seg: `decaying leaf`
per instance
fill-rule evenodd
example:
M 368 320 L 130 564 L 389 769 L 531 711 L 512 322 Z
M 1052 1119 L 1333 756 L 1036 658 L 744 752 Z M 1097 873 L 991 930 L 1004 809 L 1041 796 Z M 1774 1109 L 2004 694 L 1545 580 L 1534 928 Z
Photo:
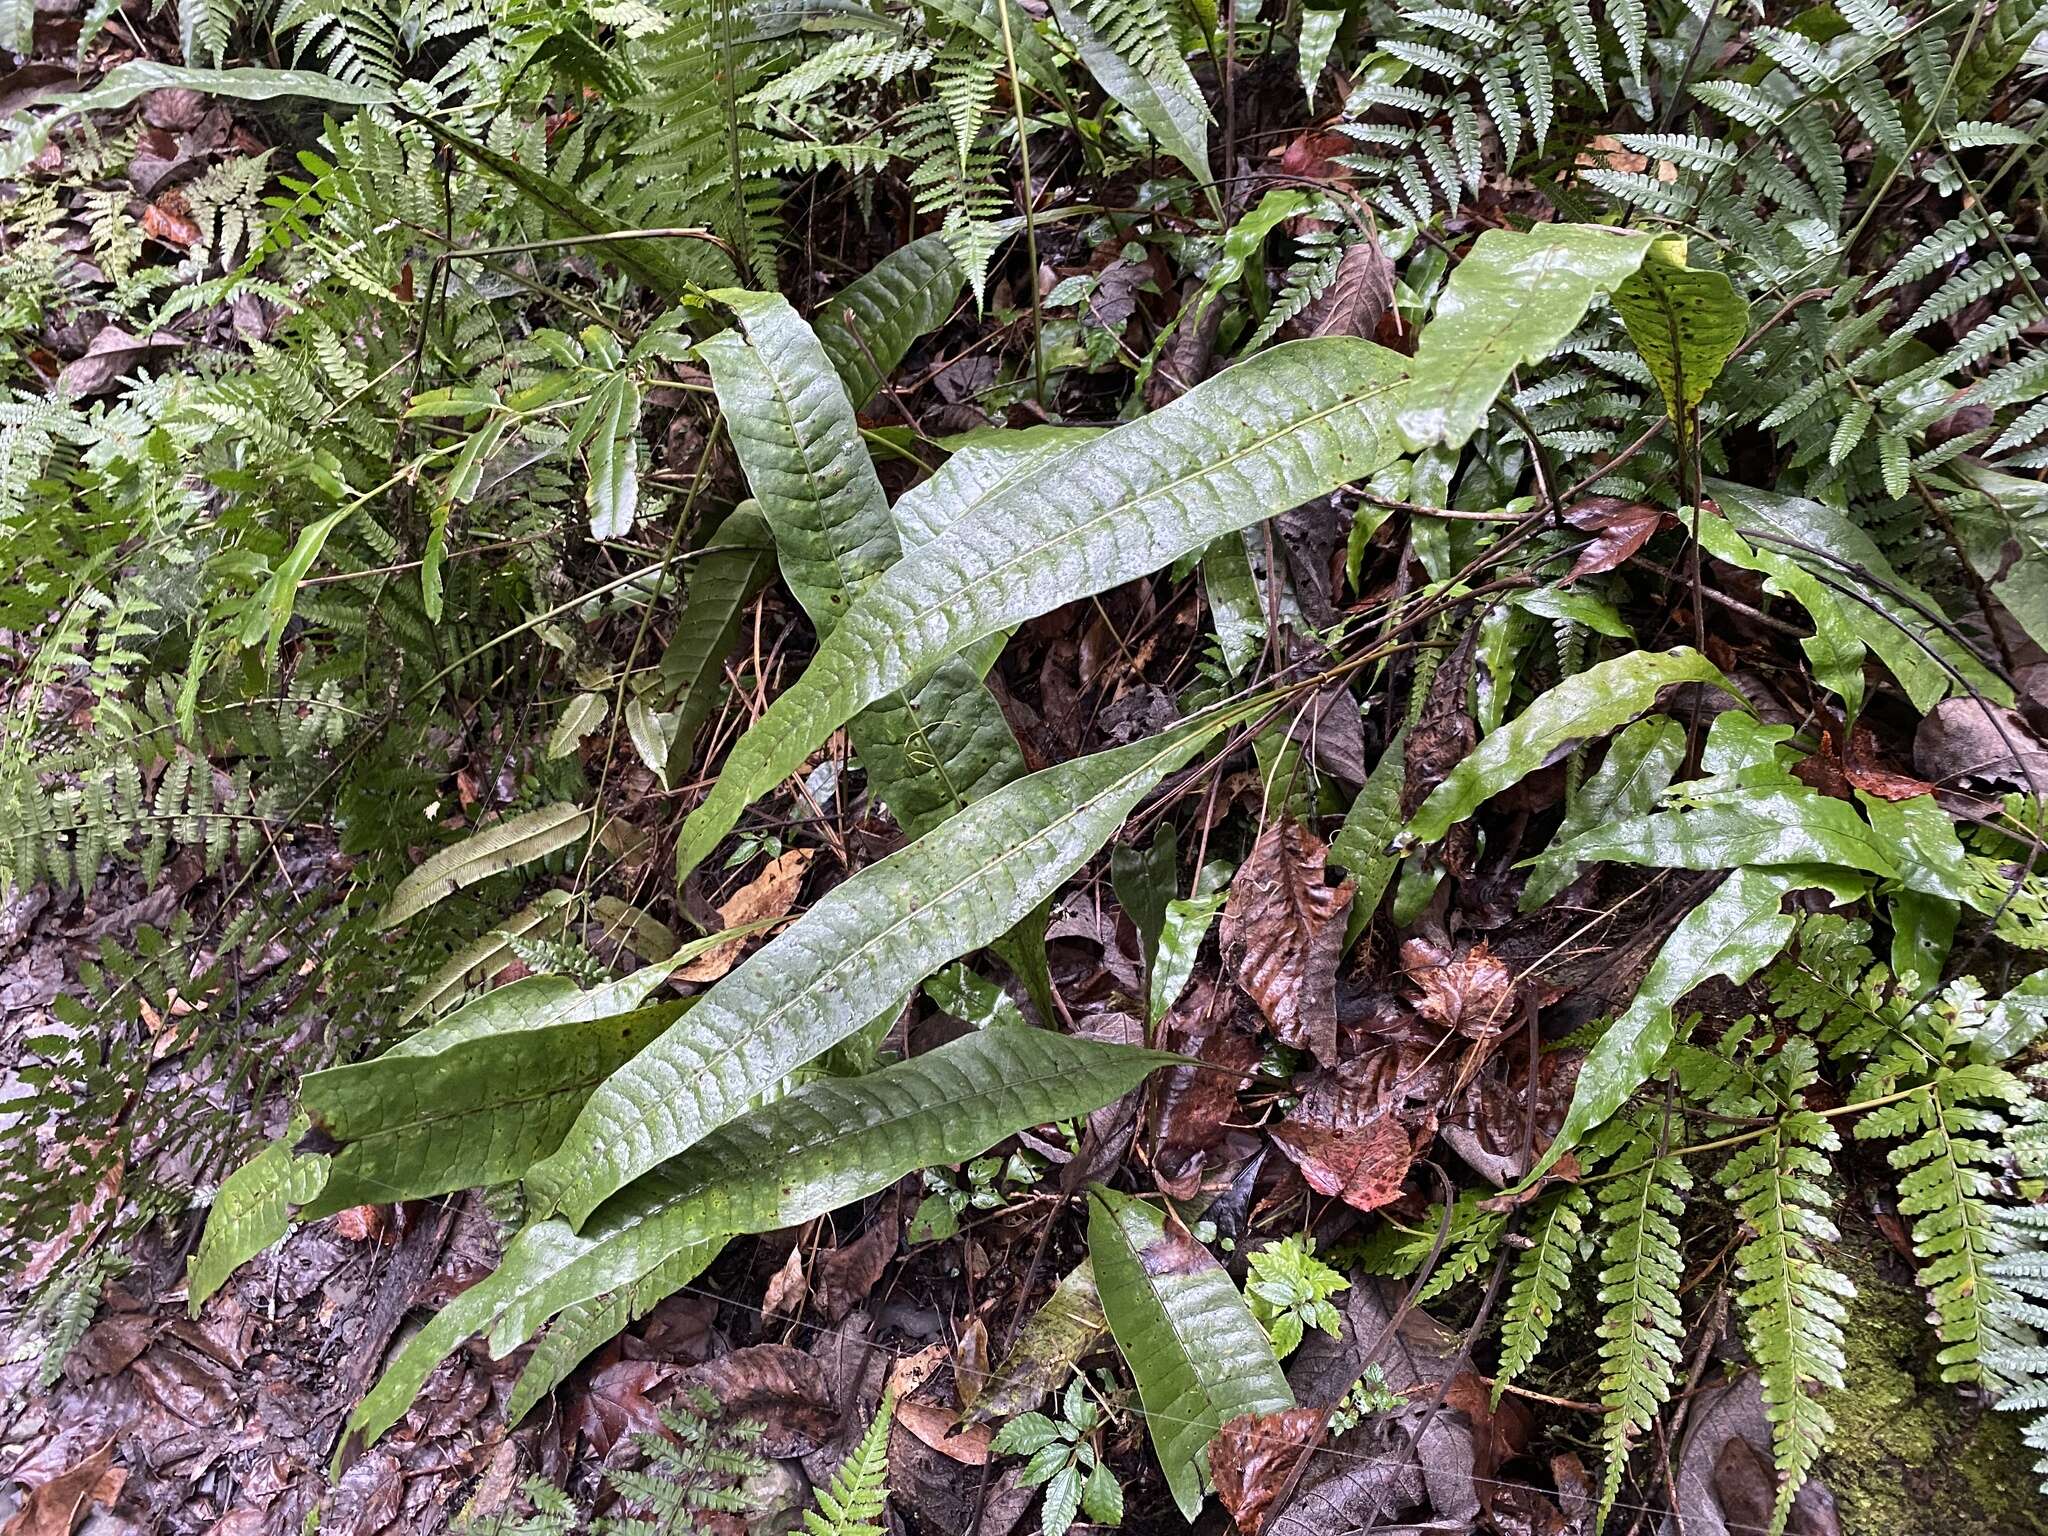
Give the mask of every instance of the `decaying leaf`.
M 1394 1058 L 1381 1056 L 1316 1074 L 1304 1092 L 1300 1102 L 1271 1132 L 1274 1142 L 1300 1169 L 1304 1180 L 1319 1193 L 1336 1196 L 1358 1210 L 1375 1210 L 1398 1197 L 1416 1150 L 1411 1134 L 1396 1113 L 1398 1106 L 1385 1064 Z
M 1519 1020 L 1514 974 L 1506 962 L 1493 954 L 1484 939 L 1451 952 L 1427 938 L 1418 936 L 1402 943 L 1401 960 L 1408 979 L 1417 989 L 1416 1009 L 1425 1019 L 1471 1038 L 1484 1039 L 1498 1035 Z
M 1335 983 L 1353 887 L 1349 879 L 1335 886 L 1325 884 L 1325 847 L 1310 831 L 1289 819 L 1267 828 L 1234 878 L 1221 920 L 1221 936 L 1227 963 L 1284 1044 L 1311 1051 L 1320 1062 L 1333 1063 L 1337 1058 Z
M 1562 584 L 1567 584 L 1587 575 L 1613 570 L 1639 551 L 1667 516 L 1661 509 L 1647 504 L 1627 502 L 1612 497 L 1594 496 L 1585 498 L 1566 511 L 1564 519 L 1574 527 L 1592 533 L 1594 537 L 1580 552 Z
M 770 861 L 763 870 L 718 908 L 723 927 L 729 929 L 784 917 L 794 904 L 816 850 L 808 847 L 788 850 Z M 748 938 L 740 936 L 711 949 L 675 973 L 675 980 L 702 983 L 714 982 L 726 975 L 739 960 Z
M 1299 1407 L 1268 1414 L 1243 1415 L 1222 1425 L 1210 1448 L 1210 1468 L 1219 1498 L 1244 1536 L 1258 1536 L 1278 1508 L 1290 1498 L 1310 1457 L 1321 1443 L 1329 1417 L 1328 1409 Z

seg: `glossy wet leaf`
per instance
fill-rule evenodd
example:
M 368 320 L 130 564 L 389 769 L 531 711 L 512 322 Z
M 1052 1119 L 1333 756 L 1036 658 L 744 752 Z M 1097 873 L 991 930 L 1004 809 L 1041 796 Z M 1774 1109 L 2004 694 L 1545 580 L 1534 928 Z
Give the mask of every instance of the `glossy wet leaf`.
M 1009 932 L 1110 836 L 1142 795 L 1221 727 L 1211 720 L 1156 739 L 1049 768 L 980 800 L 907 848 L 859 872 L 817 902 L 801 919 L 706 993 L 688 1019 L 645 1050 L 594 1094 L 558 1154 L 535 1169 L 527 1182 L 541 1207 L 565 1210 L 577 1222 L 632 1178 L 684 1150 L 792 1071 L 868 1023 L 885 1001 L 900 998 L 944 964 Z
M 1895 880 L 1903 875 L 1885 842 L 1849 803 L 1800 786 L 1734 789 L 1698 808 L 1621 818 L 1579 836 L 1556 849 L 1559 857 L 1585 863 L 1605 862 L 1700 870 L 1827 863 Z
M 658 667 L 662 698 L 678 712 L 667 768 L 669 782 L 682 783 L 688 772 L 698 733 L 719 702 L 724 662 L 738 640 L 742 617 L 775 570 L 773 541 L 756 501 L 740 503 L 709 536 L 702 552 L 689 563 L 683 606 Z
M 1129 110 L 1167 153 L 1182 164 L 1199 185 L 1210 182 L 1207 105 L 1199 95 L 1190 95 L 1179 83 L 1147 74 L 1111 47 L 1067 0 L 1049 0 L 1060 30 L 1073 42 L 1085 65 L 1112 101 Z
M 1550 847 L 1533 863 L 1518 908 L 1526 914 L 1544 905 L 1578 875 L 1579 861 L 1559 851 L 1574 839 L 1610 821 L 1647 812 L 1670 783 L 1683 760 L 1686 748 L 1686 730 L 1676 719 L 1654 715 L 1627 726 L 1614 738 L 1594 775 L 1572 797 Z
M 1873 538 L 1842 511 L 1808 499 L 1711 479 L 1705 487 L 1729 522 L 1756 548 L 1770 547 L 1795 561 L 1841 599 L 1843 617 L 1865 645 L 1887 665 L 1919 712 L 1926 713 L 1952 691 L 1962 692 L 1943 665 L 1954 668 L 1973 687 L 2001 705 L 2010 702 L 2010 690 L 1926 616 L 1943 611 L 1928 594 L 1899 575 Z
M 551 1315 L 638 1282 L 666 1265 L 708 1258 L 727 1237 L 792 1226 L 877 1192 L 916 1169 L 965 1161 L 1018 1130 L 1086 1114 L 1126 1093 L 1172 1056 L 1032 1029 L 996 1029 L 969 1034 L 931 1052 L 860 1077 L 817 1079 L 733 1121 L 621 1192 L 575 1233 L 562 1219 L 535 1221 L 511 1241 L 495 1273 L 436 1316 L 392 1366 L 351 1420 L 351 1429 L 372 1440 L 402 1414 L 435 1362 L 472 1334 L 488 1331 L 500 1357 L 529 1339 Z
M 965 276 L 943 238 L 933 233 L 899 247 L 820 305 L 816 318 L 816 332 L 855 409 L 864 407 L 899 365 L 917 339 L 940 326 L 958 302 L 965 286 Z
M 291 1148 L 308 1126 L 304 1115 L 295 1119 L 283 1138 L 270 1143 L 222 1181 L 213 1198 L 200 1244 L 187 1261 L 188 1312 L 196 1318 L 204 1301 L 221 1287 L 236 1269 L 283 1238 L 289 1228 L 292 1207 L 315 1196 L 327 1176 L 328 1158 L 319 1154 L 296 1155 Z
M 900 552 L 897 523 L 860 437 L 851 402 L 816 335 L 781 296 L 726 289 L 716 296 L 740 319 L 741 331 L 723 332 L 701 344 L 732 441 L 776 544 L 782 575 L 823 640 Z M 848 723 L 848 734 L 877 794 L 909 836 L 917 837 L 957 810 L 1023 773 L 1023 759 L 998 705 L 968 658 L 949 658 L 920 686 L 879 699 Z
M 1610 292 L 1638 269 L 1656 236 L 1600 226 L 1562 224 L 1541 226 L 1527 232 L 1487 229 L 1452 270 L 1431 322 L 1423 329 L 1413 363 L 1414 383 L 1401 407 L 1400 426 L 1413 451 L 1439 443 L 1458 448 L 1481 426 L 1512 370 L 1546 359 L 1578 324 L 1597 296 Z
M 622 538 L 631 531 L 638 500 L 640 389 L 630 376 L 622 372 L 606 377 L 591 400 L 590 433 L 583 447 L 587 466 L 586 499 L 591 539 L 599 541 Z
M 1722 516 L 1701 516 L 1697 527 L 1701 548 L 1718 560 L 1763 575 L 1765 592 L 1792 599 L 1805 610 L 1816 632 L 1800 642 L 1818 682 L 1841 698 L 1852 720 L 1861 709 L 1864 696 L 1865 633 L 1876 634 L 1872 625 L 1851 619 L 1850 603 L 1780 548 L 1761 541 L 1752 546 Z M 1879 654 L 1889 661 L 1896 654 L 1912 675 L 1929 662 L 1924 650 L 1880 619 L 1878 624 L 1890 638 Z M 1910 657 L 1899 651 L 1900 645 L 1911 651 Z
M 1457 763 L 1416 812 L 1401 836 L 1410 844 L 1436 841 L 1486 800 L 1544 766 L 1561 747 L 1611 731 L 1651 708 L 1663 688 L 1684 682 L 1711 683 L 1740 700 L 1740 696 L 1714 665 L 1688 646 L 1665 652 L 1635 651 L 1588 668 L 1538 696 L 1522 714 L 1482 740 L 1476 748 Z
M 1383 465 L 1398 451 L 1387 428 L 1391 397 L 1403 377 L 1403 360 L 1368 342 L 1333 337 L 1275 348 L 1229 370 L 1159 411 L 1081 444 L 1060 457 L 1058 474 L 1022 474 L 956 520 L 934 507 L 927 516 L 951 532 L 909 554 L 872 585 L 824 643 L 806 671 L 735 746 L 712 791 L 684 825 L 676 852 L 679 875 L 693 869 L 733 826 L 744 807 L 797 768 L 834 728 L 975 642 L 1055 607 L 1160 569 L 1223 534 L 1278 513 Z
M 1175 1221 L 1171 1226 L 1154 1206 L 1110 1190 L 1096 1189 L 1089 1198 L 1089 1252 L 1109 1328 L 1138 1385 L 1151 1441 L 1169 1488 L 1184 1517 L 1192 1522 L 1202 1511 L 1209 1445 L 1222 1424 L 1247 1414 L 1267 1414 L 1294 1407 L 1295 1400 L 1268 1339 L 1223 1267 Z
M 1795 868 L 1740 868 L 1679 921 L 1660 949 L 1629 1007 L 1609 1025 L 1582 1064 L 1563 1127 L 1523 1183 L 1524 1188 L 1624 1105 L 1657 1068 L 1674 1038 L 1676 1005 L 1694 988 L 1715 977 L 1742 984 L 1781 952 L 1794 930 L 1795 918 L 1780 911 L 1785 897 L 1792 891 L 1813 886 L 1839 887 L 1841 878 L 1827 871 Z

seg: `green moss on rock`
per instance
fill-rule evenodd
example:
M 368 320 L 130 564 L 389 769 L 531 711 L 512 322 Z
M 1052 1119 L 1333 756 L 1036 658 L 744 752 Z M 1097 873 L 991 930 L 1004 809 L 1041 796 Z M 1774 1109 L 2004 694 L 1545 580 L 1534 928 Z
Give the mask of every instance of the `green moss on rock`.
M 1846 1243 L 1840 1257 L 1858 1290 L 1846 1331 L 1846 1389 L 1827 1399 L 1838 1426 L 1818 1474 L 1834 1493 L 1844 1536 L 1922 1536 L 1949 1531 L 1980 1532 L 1995 1536 L 2048 1536 L 2048 1500 L 2038 1491 L 2017 1423 L 1940 1381 L 1931 1329 L 1919 1291 L 1887 1273 L 1897 1267 L 1873 1235 Z

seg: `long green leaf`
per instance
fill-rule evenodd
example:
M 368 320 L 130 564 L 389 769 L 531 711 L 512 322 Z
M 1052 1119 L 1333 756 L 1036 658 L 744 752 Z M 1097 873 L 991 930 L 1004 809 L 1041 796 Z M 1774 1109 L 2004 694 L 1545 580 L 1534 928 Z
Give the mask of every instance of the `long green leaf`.
M 291 1207 L 317 1193 L 327 1174 L 327 1159 L 320 1155 L 294 1155 L 292 1146 L 308 1127 L 304 1116 L 296 1118 L 283 1138 L 272 1142 L 225 1179 L 215 1194 L 199 1247 L 187 1261 L 188 1309 L 196 1318 L 204 1301 L 240 1266 L 281 1239 L 289 1228 Z
M 1184 1517 L 1192 1522 L 1202 1510 L 1209 1443 L 1223 1424 L 1241 1415 L 1277 1413 L 1296 1403 L 1268 1339 L 1223 1267 L 1183 1230 L 1169 1234 L 1162 1213 L 1139 1200 L 1100 1188 L 1090 1195 L 1089 1252 L 1109 1329 L 1137 1381 L 1152 1443 L 1168 1485 Z
M 899 555 L 899 544 L 883 488 L 860 439 L 852 405 L 818 338 L 782 296 L 724 289 L 713 296 L 738 317 L 739 328 L 715 334 L 699 344 L 696 352 L 708 366 L 733 446 L 774 537 L 783 578 L 822 636 L 829 633 L 855 600 Z
M 1665 653 L 1638 651 L 1593 666 L 1542 694 L 1517 718 L 1491 734 L 1455 766 L 1418 809 L 1401 836 L 1411 844 L 1435 841 L 1492 797 L 1543 766 L 1560 747 L 1612 731 L 1651 707 L 1662 688 L 1684 682 L 1709 683 L 1741 698 L 1717 668 L 1691 647 L 1679 647 Z
M 672 1256 L 633 1283 L 565 1309 L 552 1323 L 521 1371 L 505 1409 L 506 1425 L 515 1427 L 587 1357 L 702 1273 L 721 1246 L 716 1241 L 696 1244 Z
M 1651 716 L 1627 726 L 1614 739 L 1594 776 L 1573 796 L 1551 846 L 1535 860 L 1518 906 L 1520 911 L 1531 912 L 1545 904 L 1577 876 L 1579 861 L 1561 851 L 1566 844 L 1614 819 L 1647 812 L 1670 783 L 1685 757 L 1686 732 L 1679 722 L 1666 716 Z
M 379 929 L 390 929 L 467 886 L 541 859 L 584 838 L 591 828 L 593 812 L 564 801 L 492 824 L 456 845 L 430 856 L 401 881 L 376 921 Z
M 1795 890 L 1821 885 L 1842 893 L 1851 889 L 1835 871 L 1788 867 L 1739 869 L 1679 922 L 1666 940 L 1628 1008 L 1610 1024 L 1581 1067 L 1564 1125 L 1524 1182 L 1528 1186 L 1593 1129 L 1607 1121 L 1654 1072 L 1674 1039 L 1674 1008 L 1690 990 L 1717 976 L 1739 985 L 1776 957 L 1792 935 L 1796 919 L 1780 911 L 1784 896 Z
M 591 538 L 599 541 L 622 538 L 630 532 L 638 499 L 640 388 L 629 375 L 621 371 L 604 379 L 593 399 L 594 429 L 585 447 L 589 475 L 585 494 Z
M 1712 802 L 1697 808 L 1626 817 L 1582 834 L 1557 849 L 1558 857 L 1583 863 L 1609 862 L 1663 868 L 1704 870 L 1767 866 L 1830 864 L 1896 880 L 1903 874 L 1883 841 L 1849 803 L 1801 786 L 1739 788 L 1716 795 Z
M 735 448 L 775 539 L 785 580 L 823 638 L 899 553 L 898 526 L 860 439 L 852 405 L 811 329 L 781 297 L 727 289 L 716 296 L 738 315 L 743 332 L 723 332 L 701 344 Z M 911 697 L 899 692 L 877 701 L 848 723 L 848 734 L 877 794 L 911 838 L 1023 772 L 1023 758 L 999 706 L 968 659 L 951 657 Z
M 690 1016 L 633 1060 L 595 1093 L 558 1153 L 534 1169 L 527 1183 L 539 1204 L 581 1223 L 607 1196 L 666 1158 L 685 1150 L 790 1072 L 869 1022 L 884 1003 L 902 997 L 942 965 L 1009 932 L 1109 837 L 1144 793 L 1222 727 L 1221 715 L 1162 737 L 1056 766 L 996 791 L 901 851 L 853 876 L 703 996 Z
M 1488 229 L 1453 270 L 1431 323 L 1423 329 L 1413 364 L 1415 383 L 1401 409 L 1400 426 L 1414 452 L 1436 444 L 1460 447 L 1482 424 L 1500 389 L 1515 368 L 1543 360 L 1576 327 L 1595 297 L 1611 291 L 1639 268 L 1656 236 L 1597 225 L 1546 225 L 1526 233 Z
M 687 582 L 684 606 L 658 668 L 663 702 L 679 712 L 667 768 L 668 783 L 685 782 L 698 735 L 717 702 L 724 661 L 736 643 L 743 614 L 775 571 L 773 541 L 757 504 L 749 500 L 734 508 L 717 527 L 692 565 Z
M 1058 459 L 1058 471 L 1014 480 L 950 527 L 950 534 L 911 553 L 867 590 L 800 677 L 735 746 L 717 783 L 682 828 L 677 855 L 679 876 L 696 867 L 734 824 L 743 808 L 802 764 L 816 744 L 858 712 L 980 639 L 1075 599 L 1145 575 L 1229 532 L 1371 473 L 1399 452 L 1388 427 L 1391 400 L 1403 377 L 1401 358 L 1355 338 L 1323 338 L 1275 348 L 1205 383 L 1162 410 L 1085 443 Z
M 316 71 L 249 68 L 223 70 L 177 66 L 136 59 L 109 70 L 94 90 L 55 97 L 37 104 L 59 110 L 24 127 L 0 147 L 0 178 L 11 178 L 39 154 L 53 130 L 74 115 L 114 111 L 156 90 L 185 89 L 211 96 L 250 100 L 303 97 L 341 106 L 381 105 L 391 101 L 391 91 L 381 86 L 352 84 Z M 24 5 L 24 14 L 33 15 L 33 5 Z
M 485 1032 L 427 1054 L 388 1054 L 369 1061 L 312 1073 L 302 1081 L 301 1100 L 319 1135 L 335 1144 L 327 1187 L 300 1214 L 309 1220 L 362 1203 L 387 1203 L 515 1180 L 556 1148 L 595 1086 L 678 1019 L 689 1004 L 673 1001 L 602 1018 L 532 1018 L 518 1011 Z M 487 1007 L 516 989 L 504 987 L 470 1007 Z
M 961 296 L 967 279 L 942 236 L 932 233 L 898 248 L 821 305 L 816 318 L 818 336 L 856 409 L 864 407 L 901 362 L 917 339 L 943 323 Z
M 635 237 L 633 230 L 586 200 L 558 179 L 482 143 L 440 121 L 402 108 L 401 115 L 453 150 L 504 179 L 562 225 L 592 239 L 589 252 L 670 300 L 680 299 L 695 287 L 689 267 L 677 258 L 672 244 L 663 238 Z M 730 268 L 729 259 L 721 255 L 718 264 Z
M 1178 83 L 1143 73 L 1107 43 L 1067 0 L 1051 0 L 1052 11 L 1061 31 L 1072 41 L 1089 71 L 1111 100 L 1129 110 L 1167 153 L 1180 162 L 1200 184 L 1210 183 L 1207 104 L 1198 96 L 1190 96 Z
M 1681 237 L 1655 241 L 1640 266 L 1614 289 L 1613 303 L 1664 397 L 1668 415 L 1683 424 L 1705 396 L 1748 331 L 1749 308 L 1724 272 L 1686 265 L 1686 243 Z
M 575 916 L 575 898 L 570 892 L 555 890 L 546 893 L 459 951 L 417 990 L 393 1022 L 401 1027 L 423 1013 L 438 1013 L 470 987 L 481 985 L 513 955 L 512 940 L 530 935 L 547 936 L 565 931 Z
M 719 1128 L 686 1153 L 622 1190 L 575 1233 L 561 1219 L 534 1222 L 513 1240 L 494 1274 L 450 1305 L 421 1332 L 427 1344 L 405 1350 L 351 1418 L 351 1431 L 372 1440 L 402 1414 L 435 1362 L 471 1334 L 490 1331 L 494 1352 L 508 1353 L 533 1335 L 548 1317 L 653 1275 L 705 1261 L 727 1237 L 794 1225 L 879 1191 L 917 1168 L 962 1162 L 1021 1129 L 1090 1112 L 1133 1088 L 1152 1070 L 1178 1057 L 1011 1026 L 982 1031 L 862 1078 L 822 1078 Z
M 1806 610 L 1816 632 L 1801 641 L 1801 647 L 1813 667 L 1816 680 L 1843 700 L 1852 721 L 1861 710 L 1864 693 L 1865 629 L 1850 613 L 1853 603 L 1837 594 L 1782 549 L 1763 543 L 1753 547 L 1722 516 L 1702 516 L 1697 527 L 1701 548 L 1719 560 L 1763 575 L 1765 592 L 1794 599 Z M 1931 666 L 1931 660 L 1911 640 L 1877 618 L 1877 626 L 1891 636 L 1894 649 L 1903 645 L 1911 654 L 1900 658 L 1909 669 Z
M 1710 479 L 1705 487 L 1730 522 L 1754 544 L 1778 550 L 1841 593 L 1844 617 L 1869 649 L 1885 663 L 1920 713 L 1925 713 L 1951 692 L 1965 692 L 1946 669 L 1954 668 L 1965 682 L 2000 704 L 2010 704 L 2011 690 L 1966 649 L 1954 642 L 1924 615 L 1942 612 L 1931 597 L 1899 576 L 1874 540 L 1843 511 L 1810 500 Z

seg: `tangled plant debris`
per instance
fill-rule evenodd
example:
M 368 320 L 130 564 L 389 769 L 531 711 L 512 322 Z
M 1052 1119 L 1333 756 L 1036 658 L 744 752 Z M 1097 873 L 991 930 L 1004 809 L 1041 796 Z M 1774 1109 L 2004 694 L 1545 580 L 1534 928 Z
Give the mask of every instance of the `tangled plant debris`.
M 1208 0 L 182 0 L 173 7 L 0 0 L 0 643 L 0 961 L 6 1536 L 102 1531 L 871 1536 L 1088 1530 L 1798 1533 L 2048 1529 L 2048 967 L 2048 365 L 2040 288 L 2048 4 L 1855 1 L 1744 11 L 1640 0 L 1269 5 Z

